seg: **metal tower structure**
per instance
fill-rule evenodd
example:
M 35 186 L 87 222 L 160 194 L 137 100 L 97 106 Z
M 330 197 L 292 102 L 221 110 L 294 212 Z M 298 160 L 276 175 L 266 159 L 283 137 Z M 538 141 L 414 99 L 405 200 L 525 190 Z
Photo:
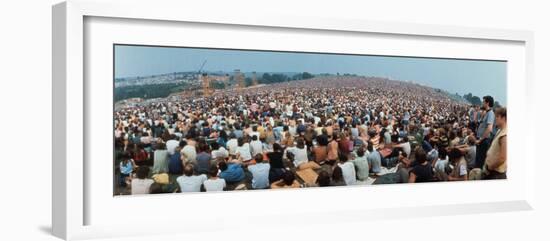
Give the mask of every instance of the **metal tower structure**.
M 252 85 L 254 86 L 258 85 L 257 76 L 255 71 L 253 72 L 252 73 Z
M 240 70 L 241 69 L 235 69 L 234 72 L 234 78 L 238 89 L 242 89 L 246 87 L 246 85 L 244 75 Z
M 203 89 L 203 96 L 210 96 L 211 92 L 209 76 L 205 73 L 204 72 L 201 76 L 202 85 Z

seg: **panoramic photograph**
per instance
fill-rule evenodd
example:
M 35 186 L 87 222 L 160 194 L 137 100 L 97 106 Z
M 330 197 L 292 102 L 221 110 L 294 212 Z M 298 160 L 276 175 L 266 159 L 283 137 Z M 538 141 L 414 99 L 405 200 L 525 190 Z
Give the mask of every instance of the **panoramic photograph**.
M 314 188 L 390 184 L 438 183 L 506 179 L 507 167 L 507 61 L 348 54 L 134 45 L 115 44 L 113 79 L 114 90 L 113 121 L 113 196 L 146 194 L 245 191 L 269 189 Z

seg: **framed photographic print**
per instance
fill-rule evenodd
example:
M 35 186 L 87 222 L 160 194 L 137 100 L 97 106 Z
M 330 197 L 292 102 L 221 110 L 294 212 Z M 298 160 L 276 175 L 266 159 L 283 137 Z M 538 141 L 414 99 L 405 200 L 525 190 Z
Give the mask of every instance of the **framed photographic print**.
M 327 214 L 343 220 L 361 220 L 522 210 L 532 210 L 534 173 L 533 126 L 518 126 L 533 113 L 529 104 L 532 82 L 532 33 L 523 31 L 332 19 L 306 19 L 289 16 L 202 15 L 196 10 L 182 16 L 178 10 L 186 7 L 181 3 L 144 3 L 69 1 L 53 6 L 53 235 L 68 239 L 163 233 L 198 232 L 214 227 L 230 228 L 264 219 L 266 225 L 280 223 L 322 223 Z M 153 220 L 160 208 L 174 214 L 155 226 L 140 220 Z M 300 220 L 288 220 L 288 215 L 300 215 Z

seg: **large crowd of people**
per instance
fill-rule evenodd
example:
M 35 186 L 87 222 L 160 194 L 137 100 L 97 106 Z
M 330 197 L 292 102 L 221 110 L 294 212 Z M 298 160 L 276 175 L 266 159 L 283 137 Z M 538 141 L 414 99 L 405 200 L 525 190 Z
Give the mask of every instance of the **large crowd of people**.
M 325 76 L 310 79 L 237 89 L 220 90 L 207 97 L 166 98 L 118 107 L 114 113 L 114 168 L 115 174 L 114 195 L 135 194 L 217 191 L 338 186 L 492 179 L 505 179 L 507 170 L 506 151 L 506 108 L 495 108 L 492 96 L 483 96 L 483 105 L 477 106 L 454 99 L 442 91 L 413 83 L 370 77 L 342 76 Z

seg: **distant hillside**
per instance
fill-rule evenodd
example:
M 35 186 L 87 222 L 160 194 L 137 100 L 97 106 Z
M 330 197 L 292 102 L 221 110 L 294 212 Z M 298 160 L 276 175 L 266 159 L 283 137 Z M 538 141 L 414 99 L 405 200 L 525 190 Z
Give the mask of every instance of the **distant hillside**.
M 197 90 L 202 87 L 202 83 L 197 77 L 197 72 L 176 72 L 166 74 L 146 76 L 119 78 L 115 78 L 115 101 L 125 100 L 131 98 L 141 98 L 145 99 L 158 98 L 163 98 L 169 96 L 170 94 L 187 90 Z M 271 84 L 312 78 L 315 76 L 306 72 L 301 73 L 295 72 L 256 72 L 256 79 L 259 84 Z M 219 89 L 230 88 L 236 84 L 236 81 L 233 77 L 234 72 L 212 71 L 205 72 L 206 73 L 213 76 L 221 76 L 226 78 L 227 82 L 217 81 L 215 80 L 210 82 L 211 89 Z M 246 87 L 253 85 L 253 72 L 244 72 L 245 82 Z

